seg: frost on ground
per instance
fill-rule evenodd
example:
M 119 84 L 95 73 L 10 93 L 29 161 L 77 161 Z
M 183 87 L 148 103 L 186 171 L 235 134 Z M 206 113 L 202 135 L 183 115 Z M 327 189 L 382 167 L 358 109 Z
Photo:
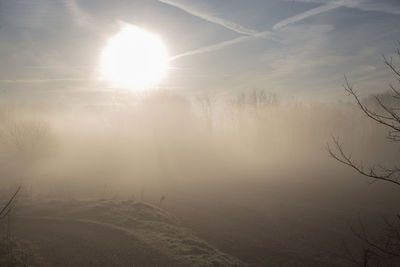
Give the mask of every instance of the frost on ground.
M 142 202 L 135 202 L 131 200 L 122 201 L 108 200 L 74 200 L 64 201 L 56 200 L 48 201 L 49 200 L 25 203 L 21 202 L 17 211 L 17 216 L 42 217 L 66 220 L 77 220 L 104 224 L 110 227 L 118 229 L 134 236 L 145 244 L 172 258 L 183 265 L 190 266 L 243 266 L 243 263 L 231 256 L 220 251 L 195 235 L 188 229 L 182 226 L 177 218 L 168 212 L 151 204 Z

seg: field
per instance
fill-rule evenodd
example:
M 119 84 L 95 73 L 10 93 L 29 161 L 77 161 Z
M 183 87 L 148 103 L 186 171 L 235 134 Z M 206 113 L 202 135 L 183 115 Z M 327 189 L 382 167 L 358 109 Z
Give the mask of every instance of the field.
M 176 196 L 163 203 L 164 207 L 159 208 L 157 204 L 142 203 L 131 200 L 105 199 L 69 200 L 20 200 L 12 218 L 12 233 L 17 237 L 28 241 L 36 247 L 35 254 L 40 260 L 40 266 L 129 266 L 133 263 L 138 266 L 350 266 L 344 256 L 343 242 L 354 244 L 355 240 L 350 231 L 350 225 L 357 225 L 358 216 L 369 218 L 366 222 L 372 230 L 381 223 L 380 218 L 385 212 L 382 206 L 387 208 L 386 212 L 390 213 L 390 204 L 397 199 L 394 191 L 390 197 L 388 188 L 372 187 L 364 183 L 359 185 L 365 192 L 355 197 L 353 191 L 339 186 L 336 181 L 330 184 L 317 184 L 311 180 L 307 185 L 303 179 L 302 184 L 283 185 L 278 181 L 266 183 L 261 181 L 252 185 L 245 184 L 241 181 L 230 182 L 229 186 L 217 183 L 204 185 L 198 184 L 195 189 L 186 188 L 184 192 L 176 192 Z M 219 189 L 205 199 L 200 195 L 208 190 L 205 186 Z M 334 185 L 342 191 L 340 197 L 328 191 Z M 386 197 L 373 191 L 385 190 Z M 278 193 L 282 190 L 291 191 L 284 195 Z M 353 197 L 351 206 L 346 202 Z M 380 205 L 373 205 L 377 198 Z M 314 189 L 311 194 L 309 186 Z
M 386 132 L 367 120 L 350 104 L 339 103 L 329 106 L 288 104 L 280 104 L 273 95 L 263 95 L 255 102 L 251 96 L 239 98 L 233 103 L 223 99 L 215 100 L 214 104 L 203 99 L 193 104 L 185 97 L 166 94 L 160 94 L 139 99 L 137 105 L 127 105 L 120 109 L 109 107 L 56 111 L 52 109 L 4 107 L 1 119 L 2 146 L 1 173 L 6 179 L 2 180 L 2 203 L 6 202 L 19 183 L 23 185 L 12 212 L 10 221 L 3 220 L 3 234 L 7 223 L 11 227 L 12 235 L 32 243 L 42 264 L 62 266 L 114 265 L 159 266 L 349 266 L 343 244 L 358 251 L 360 245 L 349 229 L 359 227 L 361 221 L 374 234 L 382 227 L 382 217 L 395 215 L 398 196 L 395 188 L 378 183 L 372 185 L 352 171 L 340 165 L 330 157 L 326 150 L 332 134 L 340 136 L 354 156 L 369 162 L 391 163 L 395 158 L 396 148 L 382 138 Z M 79 110 L 79 121 L 75 116 Z

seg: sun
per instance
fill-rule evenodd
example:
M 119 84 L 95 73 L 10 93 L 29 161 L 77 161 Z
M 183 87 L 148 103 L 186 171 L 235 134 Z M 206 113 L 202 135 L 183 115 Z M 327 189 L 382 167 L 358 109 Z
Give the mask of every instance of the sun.
M 165 77 L 168 65 L 168 55 L 166 46 L 159 36 L 143 29 L 139 27 L 130 25 L 131 26 L 124 26 L 121 31 L 111 38 L 107 43 L 101 54 L 100 71 L 104 79 L 118 87 L 131 89 L 135 91 L 145 90 L 156 87 L 161 80 Z

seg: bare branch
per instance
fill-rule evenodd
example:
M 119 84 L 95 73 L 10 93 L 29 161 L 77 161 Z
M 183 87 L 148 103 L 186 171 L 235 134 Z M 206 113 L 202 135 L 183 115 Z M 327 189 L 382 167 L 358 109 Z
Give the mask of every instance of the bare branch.
M 393 61 L 392 57 L 388 58 L 387 57 L 383 55 L 384 62 L 392 71 L 396 76 L 400 77 L 400 72 L 395 66 L 393 63 Z M 400 56 L 399 51 L 398 49 L 396 53 Z
M 398 169 L 392 169 L 394 170 L 387 169 L 381 174 L 376 173 L 375 168 L 371 167 L 367 172 L 360 164 L 356 164 L 350 155 L 346 154 L 343 149 L 341 144 L 340 144 L 338 138 L 332 137 L 333 142 L 334 146 L 334 150 L 328 143 L 327 150 L 331 157 L 340 162 L 352 168 L 364 176 L 378 180 L 385 181 L 400 186 L 400 182 L 396 179 L 399 177 L 392 177 L 400 172 Z M 336 154 L 335 152 L 336 149 Z
M 21 186 L 20 184 L 15 192 L 3 208 L 0 212 L 0 217 L 4 217 L 9 213 L 11 205 L 18 194 L 21 188 Z
M 391 96 L 396 99 L 400 99 L 400 91 L 398 89 L 394 88 L 394 87 L 391 83 L 389 86 L 394 93 L 395 94 Z
M 366 233 L 364 228 L 361 233 L 357 231 L 353 229 L 351 229 L 353 234 L 366 244 L 371 247 L 374 248 L 383 254 L 386 254 L 393 257 L 399 257 L 400 259 L 400 253 L 398 253 L 389 249 L 387 247 L 379 245 L 378 242 L 374 241 L 371 240 Z M 379 256 L 382 258 L 385 256 L 381 255 Z
M 349 82 L 346 76 L 345 77 L 345 83 L 344 87 L 346 92 L 350 94 L 356 100 L 357 104 L 359 107 L 367 116 L 380 124 L 384 125 L 396 131 L 400 132 L 400 125 L 398 125 L 390 123 L 385 120 L 385 117 L 382 117 L 382 115 L 380 115 L 368 109 L 361 101 L 359 97 L 352 86 Z M 400 121 L 396 120 L 396 123 L 399 124 L 400 122 Z

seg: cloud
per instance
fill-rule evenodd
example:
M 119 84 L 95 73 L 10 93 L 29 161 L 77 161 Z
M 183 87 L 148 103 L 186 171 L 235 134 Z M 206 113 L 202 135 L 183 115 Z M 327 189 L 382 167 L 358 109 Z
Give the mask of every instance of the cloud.
M 354 7 L 364 11 L 372 11 L 383 12 L 383 13 L 399 15 L 400 13 L 400 4 L 381 3 L 377 1 L 375 2 L 369 1 L 368 1 L 360 3 L 358 6 Z
M 242 26 L 225 20 L 220 18 L 211 16 L 207 14 L 201 13 L 195 10 L 183 5 L 175 3 L 170 0 L 159 0 L 159 1 L 173 6 L 181 9 L 190 14 L 203 19 L 211 22 L 225 27 L 239 33 L 249 35 L 236 38 L 200 48 L 183 53 L 170 58 L 170 60 L 175 60 L 183 57 L 195 55 L 214 51 L 222 49 L 232 45 L 246 41 L 255 38 L 270 38 L 276 40 L 276 38 L 273 38 L 273 33 L 269 31 L 259 32 L 252 30 L 247 29 Z M 290 24 L 318 14 L 326 12 L 344 5 L 344 1 L 335 1 L 307 11 L 279 22 L 273 26 L 273 30 L 278 30 Z
M 83 11 L 75 0 L 63 0 L 64 6 L 65 6 L 72 16 L 75 22 L 82 27 L 92 31 L 98 31 L 98 27 L 96 26 L 97 24 L 93 17 L 88 14 L 84 11 Z
M 273 39 L 271 31 L 266 31 L 260 32 L 247 28 L 243 26 L 227 20 L 201 12 L 191 7 L 169 0 L 159 0 L 159 2 L 175 7 L 184 11 L 189 14 L 220 26 L 233 31 L 237 33 L 246 35 L 229 40 L 221 42 L 207 46 L 202 47 L 176 55 L 170 58 L 171 61 L 185 57 L 219 50 L 230 46 L 239 43 L 247 41 L 251 39 L 258 38 L 268 38 Z
M 206 46 L 177 55 L 170 58 L 170 61 L 172 61 L 183 57 L 195 55 L 213 51 L 219 50 L 226 47 L 245 41 L 255 38 L 256 37 L 250 36 L 242 36 L 226 41 L 225 41 L 218 43 L 212 45 Z
M 170 58 L 170 62 L 171 61 L 182 58 L 187 56 L 191 56 L 204 53 L 215 51 L 228 47 L 232 45 L 244 42 L 252 39 L 261 38 L 268 38 L 268 37 L 273 34 L 269 31 L 264 31 L 266 32 L 260 32 L 255 35 L 249 36 L 243 36 L 239 37 L 229 40 L 206 46 L 180 54 L 174 56 Z
M 59 78 L 57 79 L 14 79 L 4 79 L 0 80 L 0 83 L 39 83 L 58 82 L 76 82 L 87 81 L 91 79 L 73 78 Z
M 31 29 L 48 29 L 54 26 L 55 20 L 60 18 L 61 14 L 57 9 L 57 5 L 52 1 L 47 0 L 25 1 L 6 1 L 0 0 L 0 21 L 1 23 L 0 28 L 11 26 L 12 27 Z
M 372 0 L 283 0 L 286 1 L 293 1 L 307 3 L 333 4 L 339 4 L 342 6 L 349 8 L 353 8 L 358 9 L 364 11 L 373 11 L 386 13 L 391 14 L 400 14 L 400 5 L 398 1 L 388 1 L 380 0 L 382 1 Z
M 189 14 L 207 21 L 221 26 L 238 33 L 246 35 L 255 35 L 260 34 L 256 31 L 251 29 L 249 29 L 243 26 L 230 21 L 201 12 L 193 8 L 186 5 L 183 5 L 174 1 L 168 0 L 159 0 L 159 2 L 175 7 L 184 11 Z
M 329 3 L 309 10 L 289 18 L 283 20 L 275 24 L 273 27 L 274 30 L 278 30 L 290 24 L 300 21 L 318 14 L 324 13 L 329 11 L 340 7 L 344 5 L 343 2 L 339 2 L 335 1 L 336 2 Z

